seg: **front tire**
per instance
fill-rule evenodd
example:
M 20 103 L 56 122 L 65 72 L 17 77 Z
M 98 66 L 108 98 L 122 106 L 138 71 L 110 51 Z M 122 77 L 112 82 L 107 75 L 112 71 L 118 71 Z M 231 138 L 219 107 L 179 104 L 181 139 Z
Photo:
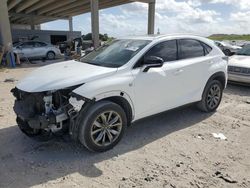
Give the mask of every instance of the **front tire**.
M 47 54 L 47 59 L 50 60 L 54 60 L 55 58 L 55 53 L 53 51 L 49 51 Z
M 231 56 L 232 54 L 230 50 L 229 49 L 225 49 L 227 50 L 224 50 L 224 54 L 227 56 Z
M 88 149 L 92 151 L 99 152 L 103 152 L 113 148 L 121 139 L 127 126 L 127 118 L 125 113 L 121 106 L 115 103 L 108 101 L 102 101 L 94 104 L 86 111 L 82 111 L 79 116 L 78 125 L 79 123 L 79 133 L 78 137 L 81 143 Z
M 202 100 L 198 103 L 198 108 L 203 111 L 206 112 L 212 112 L 216 110 L 220 104 L 222 97 L 223 89 L 224 89 L 222 84 L 220 81 L 216 80 L 212 80 L 207 84 L 205 88 L 202 96 Z
M 44 130 L 38 129 L 34 129 L 29 126 L 28 122 L 21 119 L 22 118 L 17 117 L 16 120 L 18 126 L 21 131 L 27 136 L 37 141 L 41 142 L 45 142 L 51 139 L 52 137 L 51 132 L 46 131 Z
M 29 126 L 28 122 L 22 120 L 21 118 L 17 117 L 16 120 L 17 124 L 19 128 L 23 133 L 29 137 L 33 137 L 37 136 L 41 134 L 41 131 L 38 129 L 33 129 Z

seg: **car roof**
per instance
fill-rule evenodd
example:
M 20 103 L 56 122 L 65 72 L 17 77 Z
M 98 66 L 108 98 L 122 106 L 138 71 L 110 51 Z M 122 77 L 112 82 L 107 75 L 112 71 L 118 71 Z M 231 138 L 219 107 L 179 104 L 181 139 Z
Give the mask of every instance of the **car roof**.
M 34 40 L 26 40 L 28 41 L 24 41 L 16 42 L 20 44 L 30 42 L 39 42 L 43 43 L 48 44 L 47 42 Z
M 182 34 L 176 33 L 174 34 L 162 34 L 146 35 L 133 36 L 129 36 L 118 38 L 120 39 L 124 39 L 141 40 L 149 40 L 153 41 L 154 40 L 158 40 L 164 38 L 203 38 L 203 37 L 196 35 L 186 34 Z
M 46 42 L 35 40 L 29 40 L 27 41 L 22 41 L 25 42 L 39 42 L 46 43 Z

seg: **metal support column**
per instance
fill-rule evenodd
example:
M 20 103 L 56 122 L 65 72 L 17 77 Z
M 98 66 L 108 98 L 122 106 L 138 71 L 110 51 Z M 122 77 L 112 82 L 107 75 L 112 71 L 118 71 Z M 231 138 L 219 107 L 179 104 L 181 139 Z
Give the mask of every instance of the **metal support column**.
M 99 0 L 90 0 L 91 8 L 91 19 L 92 35 L 92 39 L 94 47 L 94 48 L 98 48 L 99 46 Z
M 155 20 L 155 2 L 152 2 L 148 3 L 148 34 L 154 34 Z
M 31 20 L 31 26 L 30 24 L 31 30 L 35 30 L 34 18 L 32 16 L 31 18 L 30 22 Z
M 69 31 L 72 32 L 73 30 L 73 20 L 71 16 L 69 19 Z
M 9 17 L 8 13 L 7 0 L 3 0 L 1 1 L 0 10 L 0 42 L 3 46 L 8 47 L 10 43 L 11 45 L 12 43 L 12 37 L 10 24 Z
M 68 21 L 69 25 L 69 39 L 72 40 L 73 40 L 73 21 L 72 17 L 69 17 Z

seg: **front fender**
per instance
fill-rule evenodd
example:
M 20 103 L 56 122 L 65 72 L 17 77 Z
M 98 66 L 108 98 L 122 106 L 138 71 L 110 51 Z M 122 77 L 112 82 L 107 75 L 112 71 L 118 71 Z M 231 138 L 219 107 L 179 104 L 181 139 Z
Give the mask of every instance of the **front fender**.
M 134 115 L 134 107 L 133 100 L 134 96 L 133 85 L 133 77 L 131 73 L 124 73 L 118 76 L 117 78 L 117 74 L 114 75 L 109 77 L 96 80 L 86 83 L 75 89 L 73 92 L 74 93 L 85 98 L 92 100 L 98 101 L 106 98 L 113 97 L 117 97 L 117 96 L 125 98 L 129 103 Z

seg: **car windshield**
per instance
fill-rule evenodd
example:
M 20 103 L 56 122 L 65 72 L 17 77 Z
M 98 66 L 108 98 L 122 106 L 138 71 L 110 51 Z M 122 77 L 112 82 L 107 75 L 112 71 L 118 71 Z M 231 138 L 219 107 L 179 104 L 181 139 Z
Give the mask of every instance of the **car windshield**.
M 220 45 L 224 46 L 228 45 L 227 44 L 223 42 L 219 42 Z
M 124 65 L 132 58 L 150 42 L 149 40 L 131 40 L 125 39 L 123 40 L 116 40 L 104 45 L 96 50 L 95 50 L 87 55 L 80 59 L 80 61 L 85 63 L 92 64 L 100 66 L 116 68 Z
M 245 46 L 236 53 L 237 55 L 241 55 L 250 56 L 250 45 L 247 45 Z

